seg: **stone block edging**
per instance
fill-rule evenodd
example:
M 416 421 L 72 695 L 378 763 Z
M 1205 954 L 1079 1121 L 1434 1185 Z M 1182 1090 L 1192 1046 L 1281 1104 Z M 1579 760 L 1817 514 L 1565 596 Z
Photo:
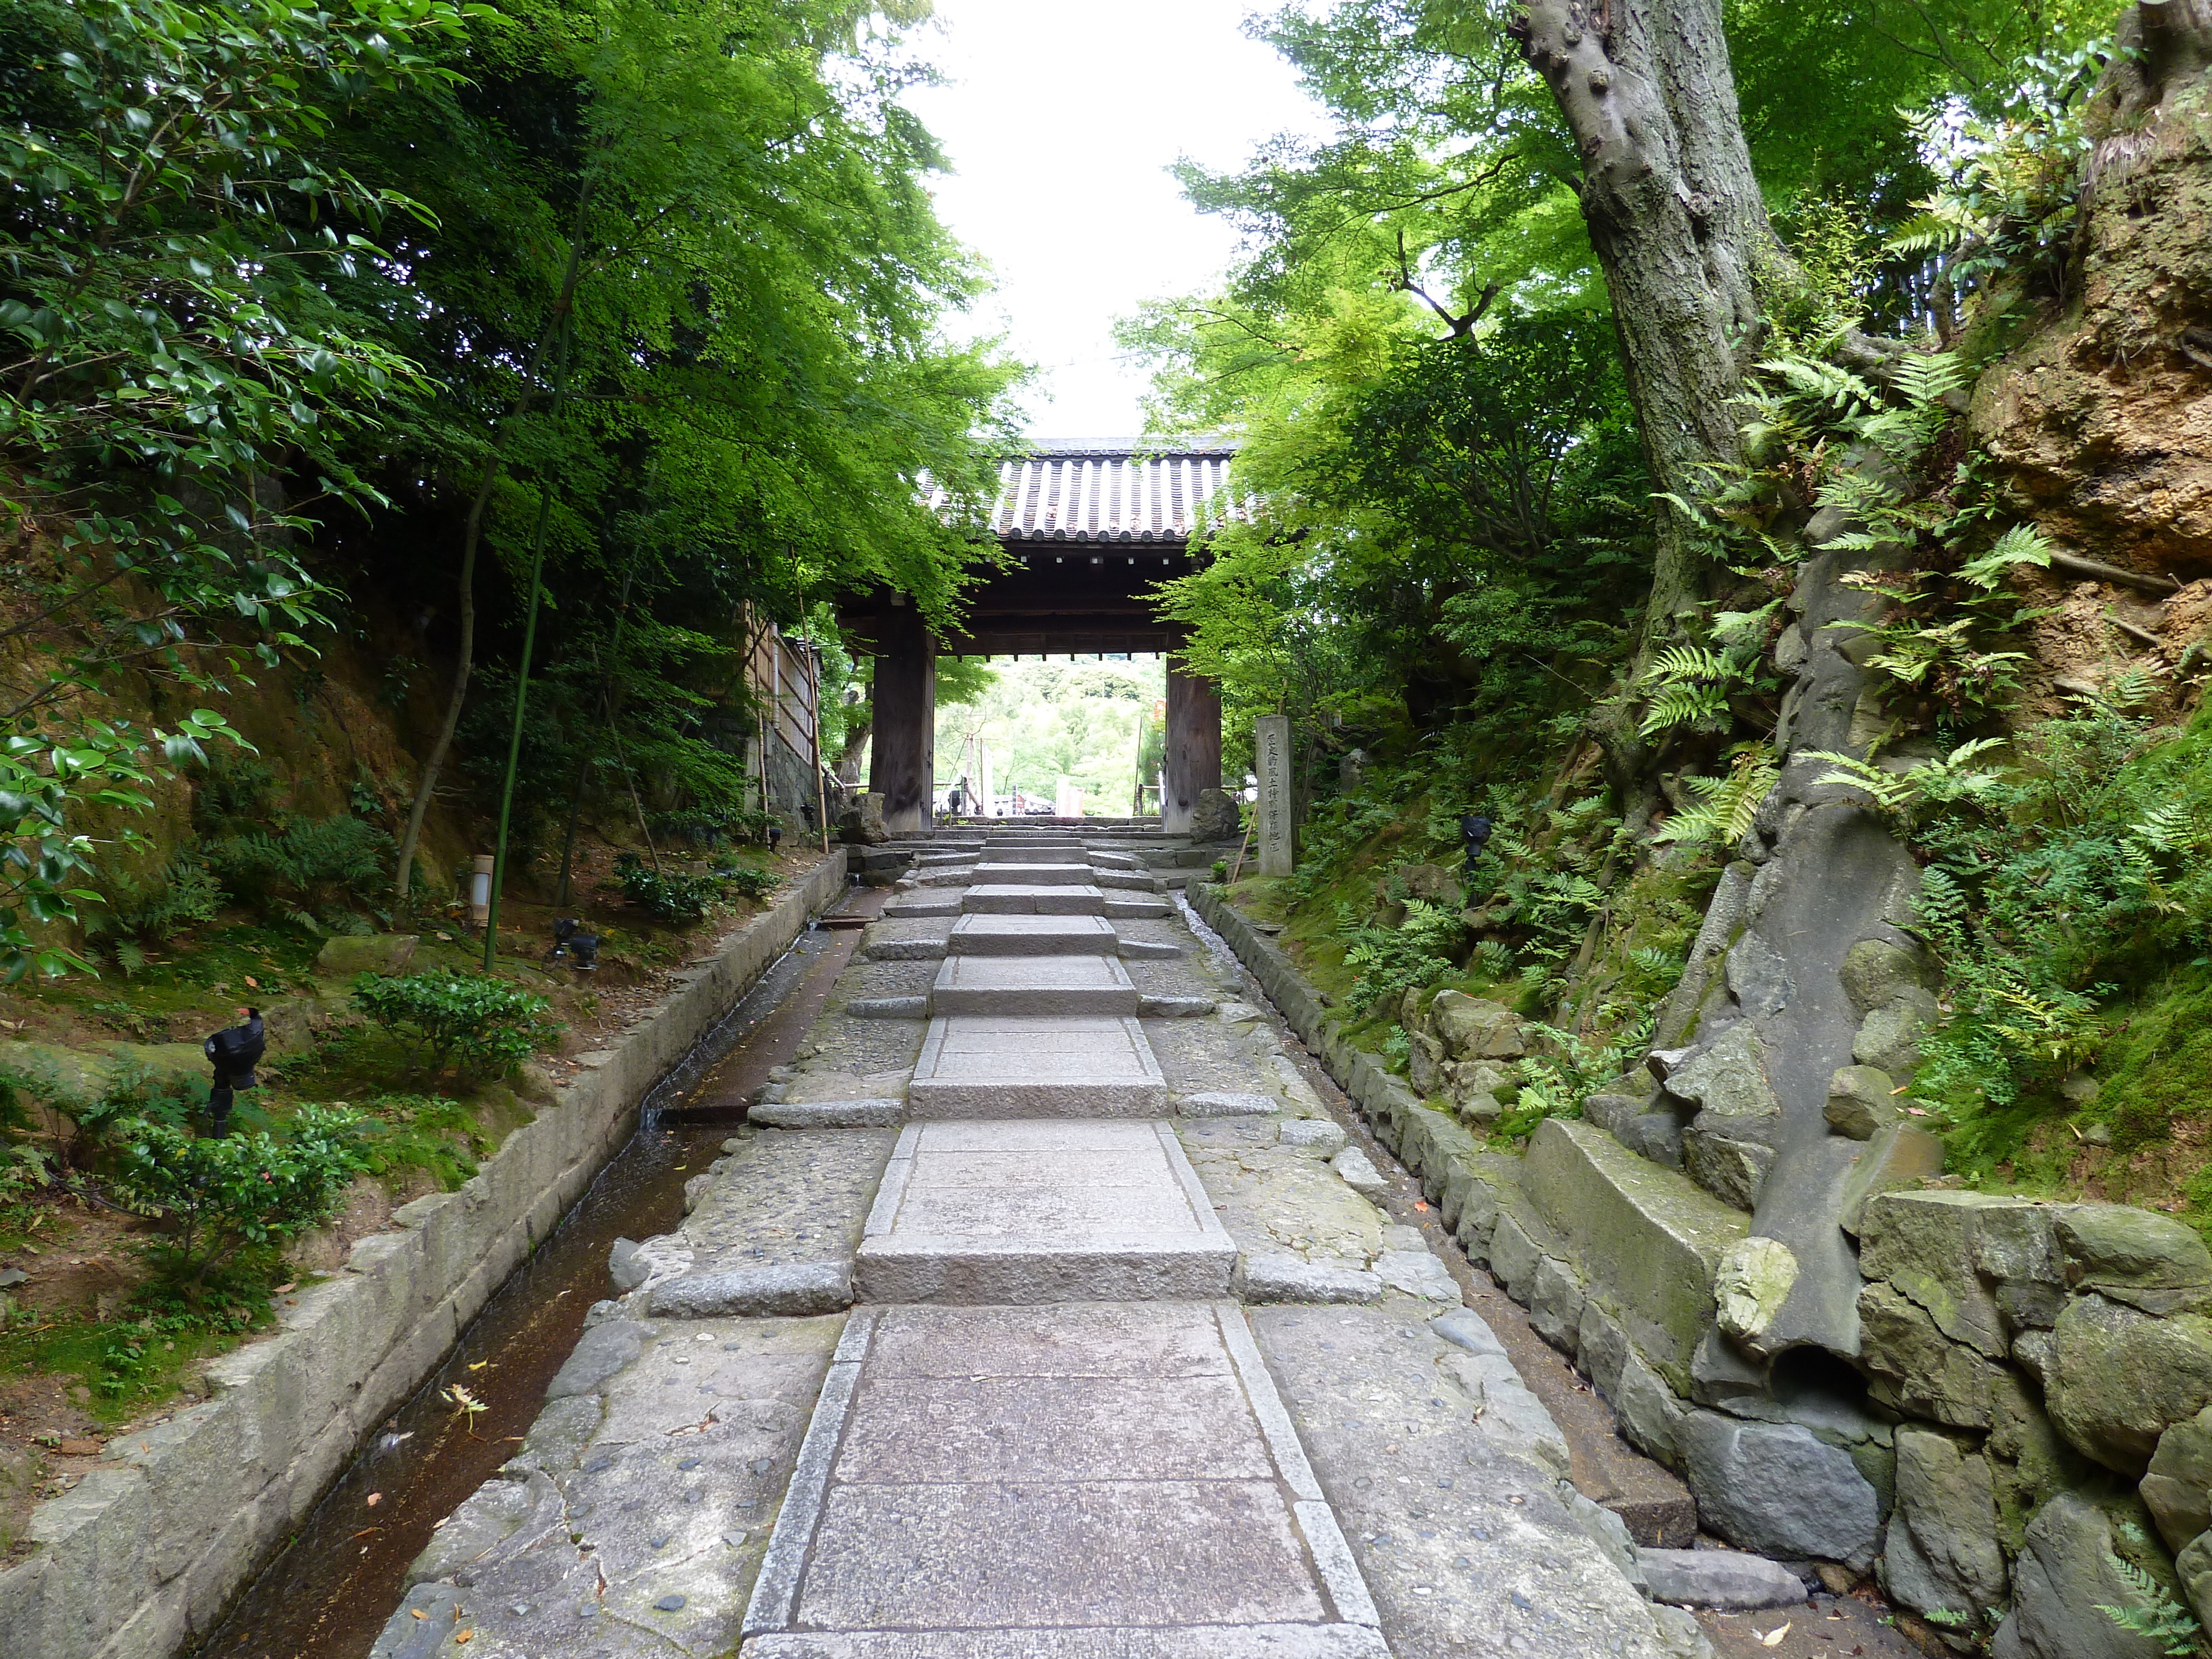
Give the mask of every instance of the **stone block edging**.
M 678 985 L 605 1048 L 581 1056 L 583 1070 L 533 1121 L 516 1129 L 459 1190 L 419 1198 L 395 1212 L 394 1229 L 360 1240 L 343 1271 L 298 1295 L 274 1334 L 224 1357 L 210 1368 L 210 1399 L 160 1424 L 110 1442 L 109 1462 L 34 1511 L 26 1534 L 37 1552 L 0 1576 L 0 1654 L 53 1659 L 164 1659 L 210 1629 L 272 1548 L 303 1521 L 365 1437 L 420 1384 L 505 1279 L 549 1234 L 628 1137 L 642 1098 L 802 932 L 809 917 L 845 891 L 847 860 L 840 848 L 799 880 L 767 911 L 678 976 Z

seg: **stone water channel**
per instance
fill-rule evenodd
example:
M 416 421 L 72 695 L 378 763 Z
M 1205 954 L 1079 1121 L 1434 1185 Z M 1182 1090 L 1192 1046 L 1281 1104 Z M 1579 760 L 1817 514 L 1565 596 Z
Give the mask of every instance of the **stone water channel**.
M 709 1170 L 690 1180 L 681 1224 L 610 1252 L 610 1284 L 513 1454 L 434 1530 L 374 1644 L 374 1659 L 617 1659 L 659 1655 L 779 1659 L 1358 1659 L 1483 1654 L 1691 1659 L 1711 1650 L 1694 1616 L 1660 1597 L 1803 1603 L 1796 1575 L 1753 1556 L 1664 1548 L 1576 1489 L 1577 1451 L 1423 1232 L 1376 1206 L 1389 1185 L 1301 1072 L 1282 1034 L 1163 895 L 1139 837 L 1014 832 L 936 840 L 863 941 L 809 1033 Z
M 505 1284 L 465 1330 L 453 1353 L 370 1441 L 281 1553 L 264 1569 L 195 1653 L 195 1659 L 356 1659 L 368 1651 L 406 1583 L 405 1574 L 447 1514 L 498 1468 L 543 1407 L 545 1387 L 574 1345 L 591 1304 L 605 1292 L 608 1249 L 623 1234 L 647 1235 L 677 1224 L 683 1213 L 684 1183 L 709 1161 L 771 1069 L 791 1058 L 859 942 L 855 923 L 880 908 L 882 894 L 858 889 L 800 936 L 642 1102 L 638 1130 L 540 1248 Z M 447 1391 L 458 1384 L 484 1408 L 474 1415 L 457 1410 Z

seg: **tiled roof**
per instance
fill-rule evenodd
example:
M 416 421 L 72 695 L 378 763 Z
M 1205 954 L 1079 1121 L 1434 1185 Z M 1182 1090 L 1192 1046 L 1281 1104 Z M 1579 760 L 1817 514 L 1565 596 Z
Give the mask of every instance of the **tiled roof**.
M 1200 507 L 1211 501 L 1213 513 L 1242 517 L 1242 505 L 1213 499 L 1223 489 L 1236 447 L 1231 444 L 1159 452 L 1146 450 L 1134 441 L 1096 440 L 1042 444 L 1029 455 L 1001 462 L 1001 489 L 991 517 L 991 529 L 1006 542 L 1152 543 L 1188 541 Z

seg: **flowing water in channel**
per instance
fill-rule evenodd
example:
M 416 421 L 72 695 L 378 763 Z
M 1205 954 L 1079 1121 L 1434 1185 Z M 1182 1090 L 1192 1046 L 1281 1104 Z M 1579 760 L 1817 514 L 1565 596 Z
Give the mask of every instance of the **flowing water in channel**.
M 194 1659 L 362 1659 L 404 1593 L 404 1574 L 440 1522 L 503 1463 L 540 1411 L 545 1388 L 574 1347 L 590 1304 L 608 1294 L 607 1252 L 617 1237 L 642 1238 L 672 1231 L 682 1219 L 684 1181 L 706 1169 L 769 1068 L 789 1060 L 857 944 L 858 932 L 811 927 L 647 1097 L 635 1138 L 606 1167 L 540 1249 L 500 1287 L 439 1369 L 362 1449 L 287 1547 L 266 1565 L 195 1654 Z M 872 915 L 884 895 L 860 890 L 846 905 Z M 459 1410 L 448 1392 L 459 1388 L 482 1409 Z

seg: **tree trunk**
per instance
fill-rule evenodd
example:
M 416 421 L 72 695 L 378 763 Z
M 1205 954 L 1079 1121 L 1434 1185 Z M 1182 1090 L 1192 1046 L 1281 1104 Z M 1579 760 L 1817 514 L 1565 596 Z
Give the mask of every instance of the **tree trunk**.
M 1527 60 L 1546 77 L 1583 158 L 1578 192 L 1594 248 L 1607 281 L 1630 391 L 1655 489 L 1693 501 L 1711 485 L 1707 467 L 1739 458 L 1735 394 L 1762 333 L 1759 287 L 1795 267 L 1771 230 L 1742 133 L 1718 0 L 1529 0 L 1513 28 Z M 1661 502 L 1652 591 L 1634 674 L 1660 645 L 1680 635 L 1710 594 L 1713 568 L 1702 538 L 1675 507 Z M 1637 711 L 1625 704 L 1599 714 L 1595 732 L 1607 750 L 1608 781 L 1625 787 L 1648 769 L 1651 746 L 1637 734 Z
M 422 769 L 398 853 L 395 873 L 395 911 L 409 907 L 412 866 L 435 786 L 458 726 L 472 672 L 475 623 L 474 576 L 486 513 L 505 461 L 505 444 L 518 416 L 536 398 L 534 382 L 545 350 L 573 307 L 580 270 L 584 217 L 597 182 L 588 178 L 578 199 L 571 229 L 567 262 L 550 324 L 534 344 L 522 376 L 523 389 L 510 406 L 492 445 L 465 526 L 463 557 L 458 579 L 459 634 L 454 676 L 438 734 Z

